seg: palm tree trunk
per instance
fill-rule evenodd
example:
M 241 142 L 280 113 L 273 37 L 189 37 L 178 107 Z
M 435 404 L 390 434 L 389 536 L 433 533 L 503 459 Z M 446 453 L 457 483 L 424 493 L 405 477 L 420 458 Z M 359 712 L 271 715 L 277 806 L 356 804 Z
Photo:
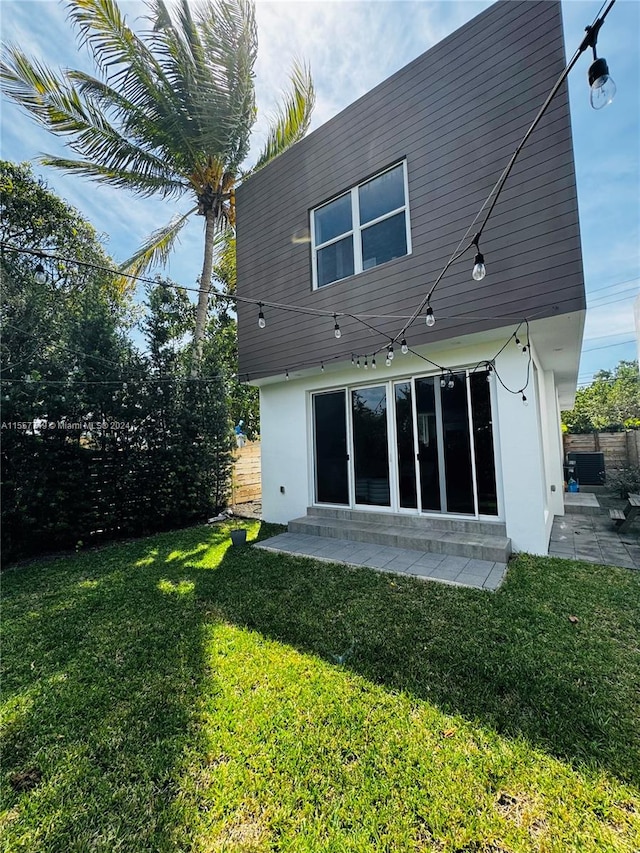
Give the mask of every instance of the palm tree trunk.
M 207 210 L 206 215 L 205 245 L 203 267 L 200 282 L 200 288 L 197 307 L 194 337 L 194 344 L 191 371 L 191 378 L 197 378 L 199 374 L 201 365 L 208 308 L 212 269 L 215 232 L 215 217 L 212 210 Z

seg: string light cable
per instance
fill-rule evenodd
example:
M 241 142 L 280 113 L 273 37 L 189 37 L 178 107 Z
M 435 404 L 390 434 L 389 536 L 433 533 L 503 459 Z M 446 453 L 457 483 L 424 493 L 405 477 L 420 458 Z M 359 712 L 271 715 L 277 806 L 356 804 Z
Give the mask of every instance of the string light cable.
M 452 264 L 460 258 L 474 245 L 478 248 L 476 259 L 476 267 L 480 262 L 484 268 L 484 260 L 477 245 L 499 199 L 506 182 L 522 150 L 537 127 L 560 88 L 583 53 L 590 47 L 594 50 L 598 34 L 607 16 L 615 3 L 615 0 L 610 0 L 606 10 L 601 14 L 606 4 L 605 0 L 592 24 L 586 28 L 586 35 L 559 77 L 501 174 L 456 248 L 426 295 L 403 329 L 409 328 L 421 314 L 426 305 L 430 309 L 431 300 L 438 285 Z M 488 205 L 488 208 L 481 225 L 476 231 L 471 241 L 467 241 Z M 399 332 L 394 341 L 403 333 Z M 429 316 L 434 317 L 432 312 Z M 482 260 L 478 261 L 479 256 Z

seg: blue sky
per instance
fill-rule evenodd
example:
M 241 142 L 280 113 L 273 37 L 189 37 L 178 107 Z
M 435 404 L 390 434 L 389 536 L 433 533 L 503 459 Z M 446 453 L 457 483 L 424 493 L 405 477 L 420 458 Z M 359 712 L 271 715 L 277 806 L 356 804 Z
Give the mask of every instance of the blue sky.
M 618 91 L 613 104 L 598 112 L 590 108 L 586 78 L 591 52 L 585 53 L 570 75 L 569 83 L 588 310 L 578 383 L 588 382 L 596 369 L 612 369 L 620 359 L 637 358 L 632 305 L 640 287 L 640 71 L 638 48 L 640 5 L 636 0 L 617 0 L 600 33 L 597 54 L 606 57 Z M 259 52 L 256 68 L 258 115 L 250 161 L 263 143 L 266 121 L 286 83 L 287 71 L 295 55 L 310 62 L 318 94 L 312 130 L 491 4 L 482 0 L 434 0 L 335 0 L 284 2 L 257 1 Z M 169 220 L 175 212 L 187 209 L 186 202 L 146 200 L 36 165 L 38 153 L 60 153 L 64 143 L 43 130 L 15 106 L 3 99 L 1 107 L 1 154 L 4 159 L 34 162 L 36 173 L 45 177 L 50 187 L 78 209 L 105 235 L 107 249 L 118 262 L 130 256 L 150 232 Z M 1 0 L 0 25 L 3 41 L 13 42 L 48 64 L 93 70 L 88 54 L 77 49 L 63 3 L 52 0 Z M 203 235 L 202 220 L 196 216 L 186 231 L 166 271 L 176 282 L 192 287 L 200 271 Z M 600 2 L 565 0 L 562 5 L 567 56 L 571 56 L 600 8 Z M 145 10 L 140 0 L 122 0 L 120 4 L 132 25 Z M 487 50 L 488 46 L 470 45 L 470 50 Z

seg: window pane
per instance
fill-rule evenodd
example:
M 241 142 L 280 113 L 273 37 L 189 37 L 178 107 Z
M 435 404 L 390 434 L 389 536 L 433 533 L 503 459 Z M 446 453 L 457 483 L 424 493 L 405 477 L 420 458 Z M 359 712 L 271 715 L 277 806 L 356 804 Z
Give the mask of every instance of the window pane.
M 404 205 L 404 182 L 403 167 L 400 165 L 359 187 L 360 225 L 364 224 Z
M 436 420 L 437 415 L 436 410 L 434 381 L 433 377 L 416 379 L 416 404 L 418 427 L 418 446 L 419 450 L 421 498 L 423 510 L 441 510 L 438 444 Z
M 492 427 L 490 393 L 490 387 L 487 381 L 488 374 L 484 372 L 476 372 L 470 376 L 475 452 L 476 473 L 478 496 L 478 509 L 481 514 L 498 515 Z
M 318 286 L 322 286 L 354 274 L 353 238 L 350 236 L 317 251 Z
M 314 212 L 315 237 L 315 244 L 319 245 L 352 230 L 351 200 L 351 194 L 347 193 L 341 197 L 325 205 Z
M 407 254 L 405 219 L 405 213 L 402 212 L 367 228 L 362 231 L 362 254 L 364 270 L 377 266 L 390 260 Z
M 412 410 L 412 389 L 410 381 L 395 384 L 395 396 L 397 435 L 397 446 L 400 507 L 417 508 L 416 475 L 415 463 L 414 432 Z
M 355 465 L 355 487 L 356 503 L 369 505 L 390 506 L 390 498 L 387 427 L 387 410 L 386 391 L 384 386 L 371 388 L 352 390 L 353 434 Z
M 314 396 L 315 441 L 316 461 L 316 501 L 321 502 L 343 504 L 348 504 L 348 460 L 346 424 L 346 398 L 344 390 Z
M 473 490 L 466 381 L 465 373 L 453 373 L 454 387 L 443 389 L 441 397 L 442 405 L 442 424 L 444 439 L 444 453 L 447 496 L 447 511 L 454 513 L 475 513 Z

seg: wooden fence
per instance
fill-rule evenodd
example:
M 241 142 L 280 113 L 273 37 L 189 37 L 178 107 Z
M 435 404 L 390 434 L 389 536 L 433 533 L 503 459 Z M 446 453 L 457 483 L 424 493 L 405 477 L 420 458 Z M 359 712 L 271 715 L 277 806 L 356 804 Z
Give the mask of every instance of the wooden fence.
M 630 466 L 636 466 L 640 464 L 640 431 L 634 430 L 626 432 L 610 433 L 564 434 L 564 452 L 603 452 L 606 470 L 617 469 Z
M 261 468 L 260 441 L 246 443 L 243 448 L 237 448 L 234 453 L 234 464 L 232 476 L 232 485 L 231 504 L 235 505 L 252 501 L 259 501 L 261 497 Z

